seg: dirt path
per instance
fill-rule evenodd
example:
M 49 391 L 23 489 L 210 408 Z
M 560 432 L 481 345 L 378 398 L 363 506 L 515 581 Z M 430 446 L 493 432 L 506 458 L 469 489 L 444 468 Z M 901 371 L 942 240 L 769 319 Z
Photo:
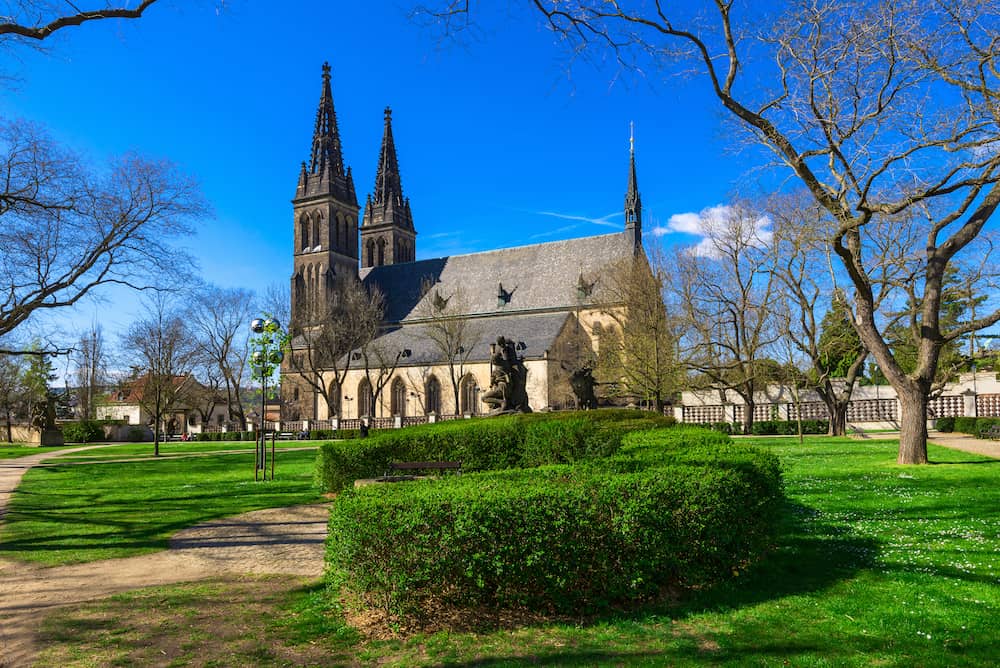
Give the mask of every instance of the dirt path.
M 171 538 L 169 550 L 148 555 L 48 568 L 0 560 L 0 668 L 30 665 L 34 652 L 34 636 L 40 621 L 50 609 L 102 598 L 136 588 L 199 580 L 227 574 L 281 574 L 316 577 L 322 574 L 324 545 L 327 531 L 328 505 L 319 504 L 256 511 L 205 523 L 181 531 Z M 99 445 L 41 453 L 12 460 L 0 460 L 0 519 L 4 514 L 9 497 L 26 471 L 48 459 Z
M 1000 441 L 995 441 L 980 439 L 970 435 L 957 433 L 946 433 L 933 431 L 928 436 L 928 441 L 941 446 L 949 448 L 1000 459 Z

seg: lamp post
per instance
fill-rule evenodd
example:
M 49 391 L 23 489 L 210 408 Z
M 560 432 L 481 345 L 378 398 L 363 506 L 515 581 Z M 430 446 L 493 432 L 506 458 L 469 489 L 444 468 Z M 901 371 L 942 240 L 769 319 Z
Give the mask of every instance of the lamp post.
M 975 361 L 972 360 L 971 367 L 973 386 L 973 417 L 978 419 L 978 398 L 976 374 L 977 372 L 977 365 Z
M 283 360 L 283 349 L 287 338 L 278 320 L 266 314 L 263 318 L 256 318 L 249 325 L 254 336 L 251 340 L 252 351 L 250 361 L 254 376 L 261 379 L 261 411 L 257 442 L 255 446 L 255 480 L 260 479 L 261 473 L 264 481 L 268 479 L 267 473 L 266 428 L 266 401 L 267 379 L 272 376 Z M 275 447 L 272 439 L 271 464 L 271 479 L 274 480 L 275 456 Z

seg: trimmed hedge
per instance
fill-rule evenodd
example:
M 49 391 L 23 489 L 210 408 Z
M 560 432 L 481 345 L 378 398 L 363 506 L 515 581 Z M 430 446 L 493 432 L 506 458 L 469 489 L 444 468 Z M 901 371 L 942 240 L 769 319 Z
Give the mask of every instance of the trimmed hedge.
M 955 417 L 943 417 L 937 419 L 935 422 L 935 428 L 939 431 L 945 433 L 952 433 L 955 429 Z
M 777 458 L 754 448 L 735 445 L 724 435 L 691 428 L 629 434 L 615 457 L 575 464 L 454 476 L 417 484 L 377 485 L 343 491 L 332 507 L 327 553 L 328 575 L 332 580 L 390 614 L 414 612 L 431 596 L 446 604 L 497 607 L 523 606 L 569 614 L 588 613 L 613 606 L 634 607 L 659 596 L 669 587 L 700 587 L 727 577 L 754 560 L 772 543 L 782 488 Z
M 391 461 L 422 461 L 437 460 L 462 461 L 463 471 L 496 470 L 572 462 L 610 455 L 620 447 L 622 437 L 627 431 L 673 424 L 673 419 L 651 413 L 631 410 L 600 410 L 583 412 L 545 413 L 450 421 L 386 431 L 368 437 L 323 444 L 317 456 L 316 485 L 327 491 L 337 491 L 351 486 L 355 480 L 381 475 Z
M 768 420 L 754 422 L 751 428 L 751 433 L 755 435 L 798 435 L 798 422 L 794 420 Z M 828 433 L 829 427 L 829 420 L 802 420 L 802 430 L 803 434 L 824 434 Z

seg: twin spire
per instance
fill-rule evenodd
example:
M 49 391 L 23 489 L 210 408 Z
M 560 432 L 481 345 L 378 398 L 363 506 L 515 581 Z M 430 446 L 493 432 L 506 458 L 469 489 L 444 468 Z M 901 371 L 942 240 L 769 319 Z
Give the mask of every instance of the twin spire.
M 352 173 L 350 166 L 345 170 L 339 133 L 332 95 L 329 64 L 324 62 L 322 70 L 322 88 L 315 121 L 310 160 L 302 163 L 299 178 L 296 197 L 306 197 L 320 195 L 331 195 L 342 202 L 357 205 Z
M 384 111 L 384 131 L 375 180 L 374 192 L 367 199 L 363 218 L 362 227 L 390 225 L 412 231 L 414 230 L 409 200 L 403 196 L 399 166 L 393 137 L 391 120 L 392 116 L 391 108 L 386 107 Z

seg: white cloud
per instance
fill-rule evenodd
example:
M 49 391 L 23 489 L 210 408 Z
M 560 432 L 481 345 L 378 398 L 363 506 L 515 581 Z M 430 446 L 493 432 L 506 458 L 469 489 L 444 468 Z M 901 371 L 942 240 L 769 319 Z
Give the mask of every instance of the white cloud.
M 721 204 L 704 209 L 699 213 L 689 212 L 672 215 L 665 226 L 655 226 L 652 231 L 653 236 L 680 233 L 702 238 L 687 249 L 691 255 L 706 257 L 718 257 L 721 249 L 738 239 L 743 244 L 755 247 L 763 247 L 769 244 L 773 236 L 771 228 L 772 222 L 768 216 L 752 217 L 751 212 L 741 210 L 731 205 Z

